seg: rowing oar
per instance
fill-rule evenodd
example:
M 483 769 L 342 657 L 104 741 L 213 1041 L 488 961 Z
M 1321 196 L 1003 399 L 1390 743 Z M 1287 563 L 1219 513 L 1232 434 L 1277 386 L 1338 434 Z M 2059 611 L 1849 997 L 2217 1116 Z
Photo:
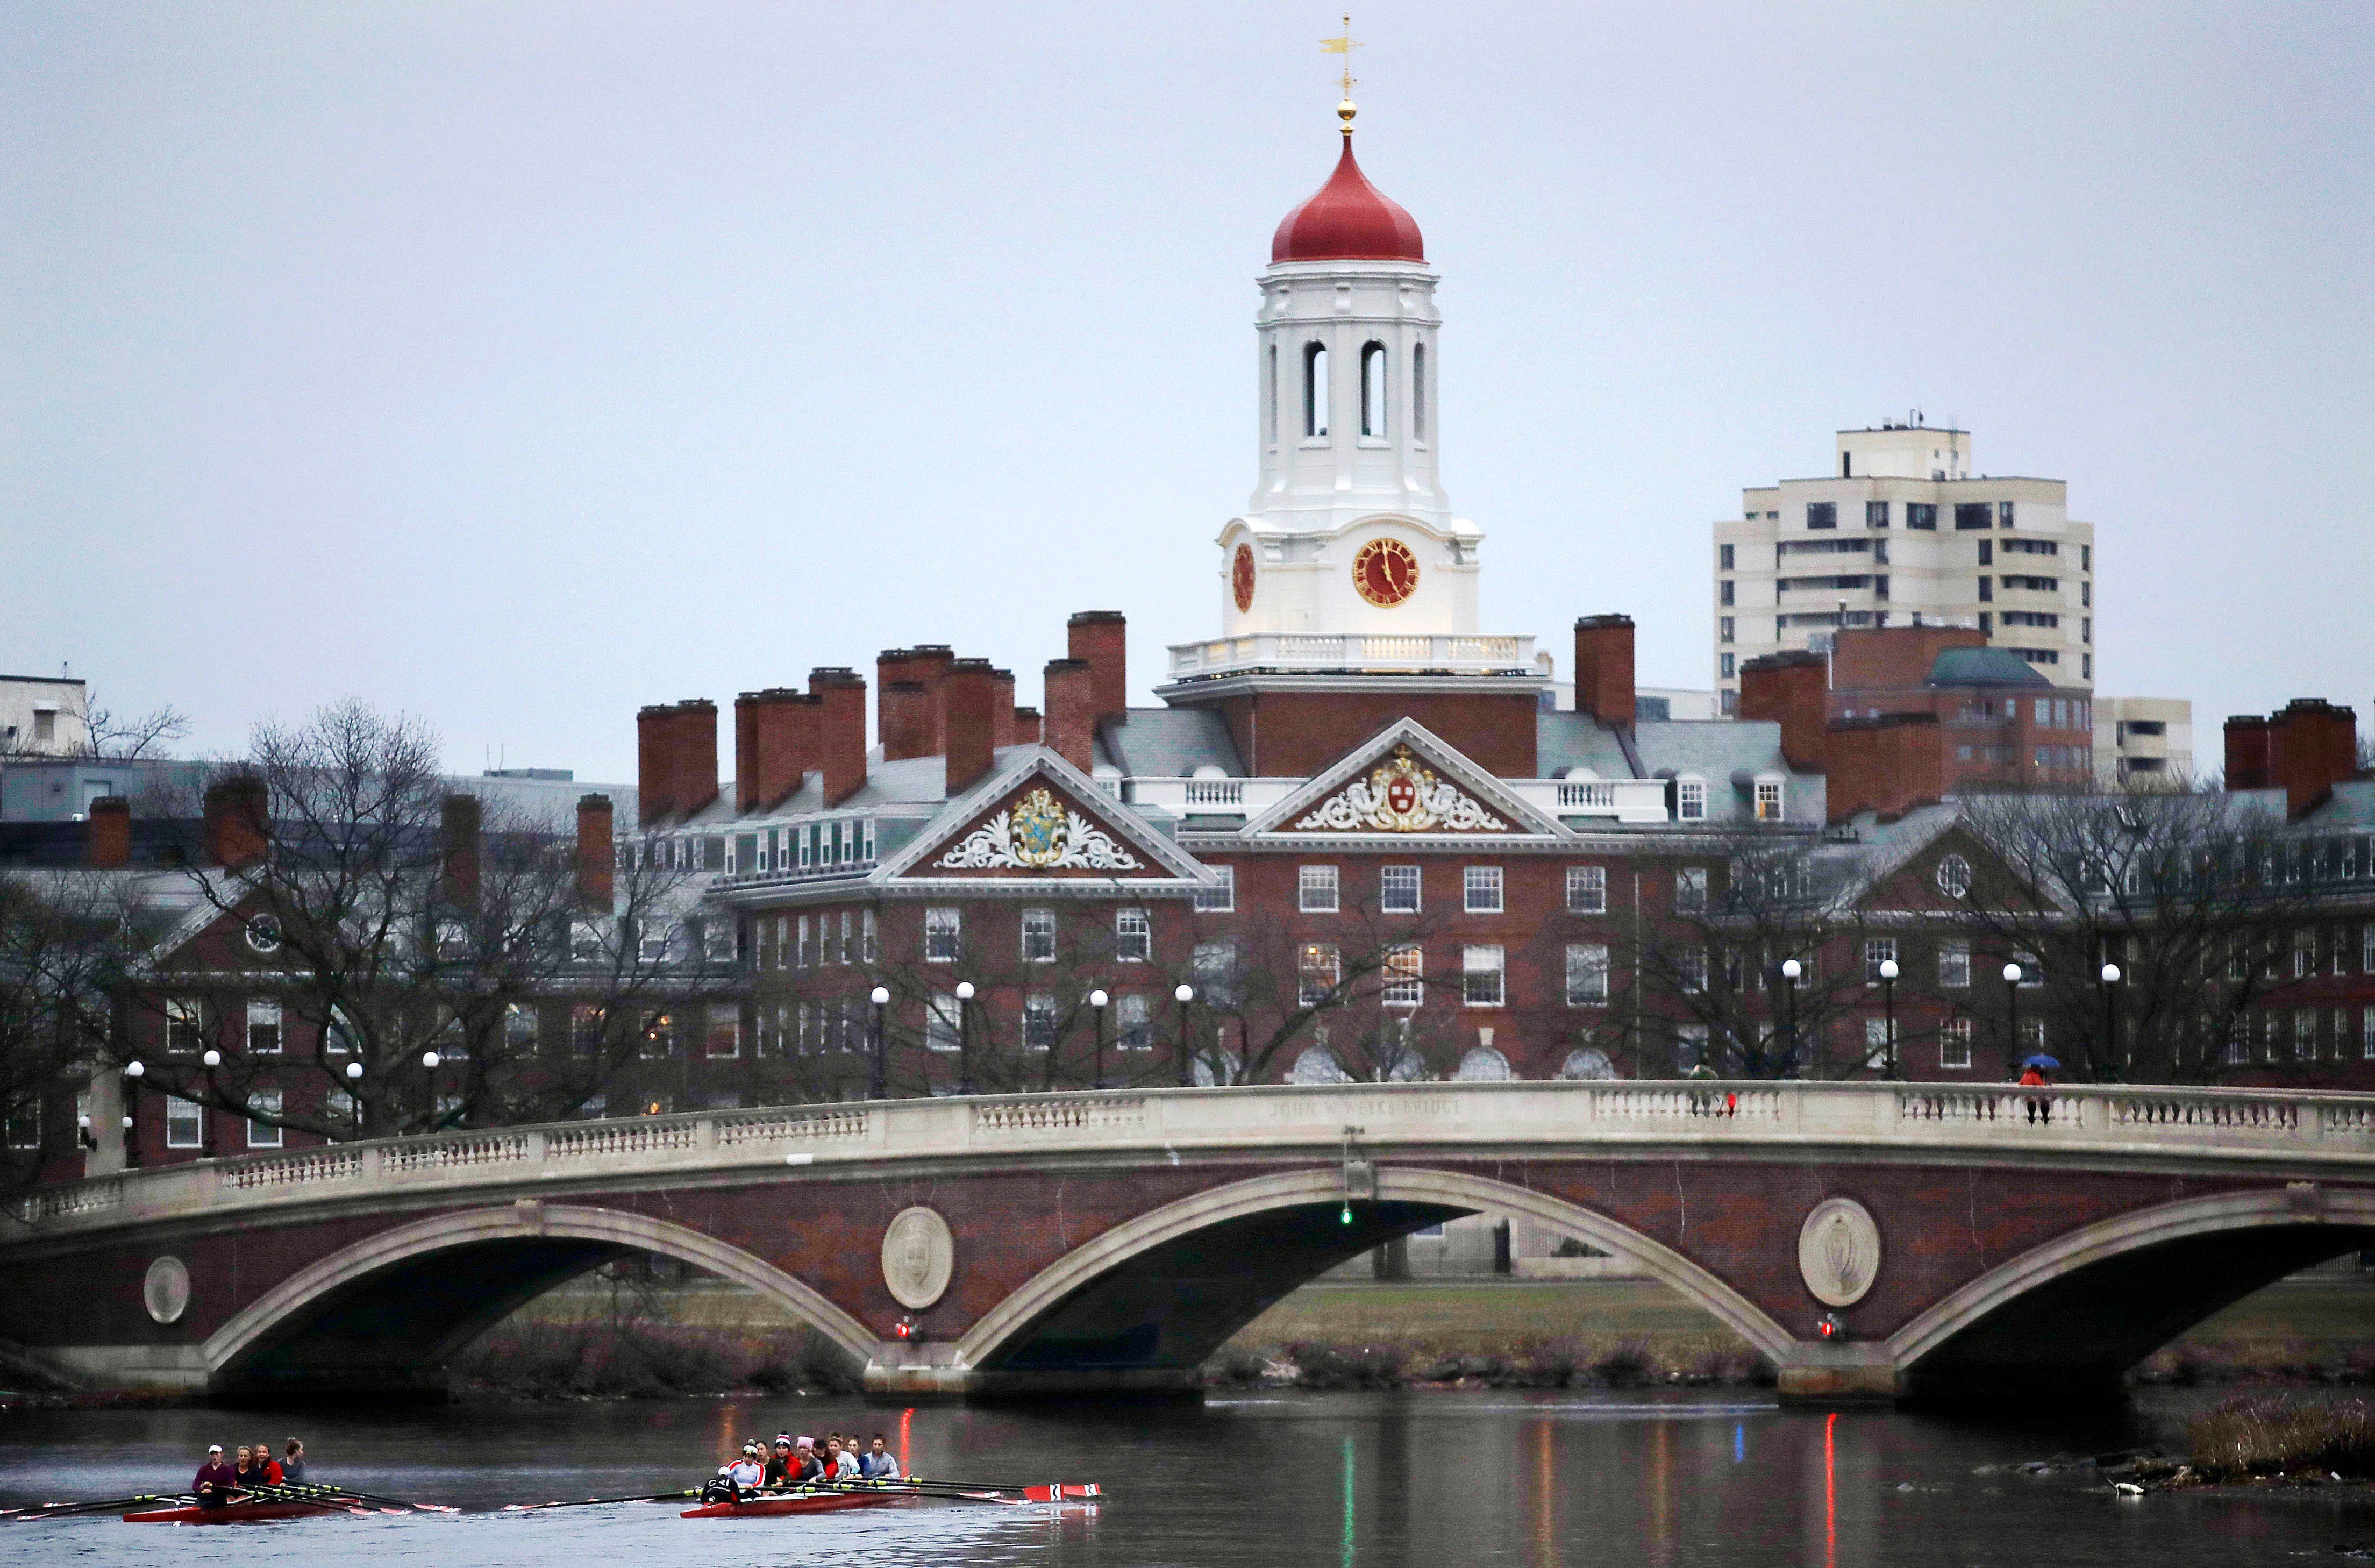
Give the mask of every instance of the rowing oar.
M 701 1496 L 700 1488 L 656 1494 L 546 1502 L 525 1504 L 505 1504 L 502 1512 L 527 1512 L 568 1507 L 632 1503 L 653 1503 L 677 1501 Z
M 249 1496 L 266 1495 L 289 1501 L 315 1502 L 336 1506 L 344 1499 L 392 1511 L 456 1512 L 453 1507 L 384 1496 L 333 1484 L 280 1484 L 248 1488 Z
M 192 1493 L 175 1494 L 142 1494 L 105 1500 L 38 1504 L 0 1511 L 0 1516 L 17 1522 L 70 1515 L 89 1512 L 103 1512 L 142 1503 L 172 1503 L 194 1505 L 197 1500 Z

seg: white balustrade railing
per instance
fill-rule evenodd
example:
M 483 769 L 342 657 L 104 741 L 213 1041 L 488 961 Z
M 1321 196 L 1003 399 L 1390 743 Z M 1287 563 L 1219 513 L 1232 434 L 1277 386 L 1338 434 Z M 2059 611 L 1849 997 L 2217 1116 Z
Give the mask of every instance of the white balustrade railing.
M 1286 1085 L 891 1101 L 574 1122 L 379 1140 L 132 1171 L 19 1193 L 8 1206 L 23 1227 L 0 1239 L 316 1201 L 345 1203 L 375 1191 L 487 1189 L 486 1201 L 507 1201 L 506 1188 L 565 1195 L 553 1180 L 585 1182 L 796 1163 L 978 1159 L 995 1163 L 1054 1149 L 1093 1151 L 1133 1164 L 1155 1149 L 1234 1160 L 1250 1155 L 1334 1160 L 1351 1126 L 1368 1157 L 1529 1147 L 1541 1157 L 1693 1146 L 1824 1148 L 1849 1160 L 1858 1147 L 1932 1152 L 1942 1161 L 2040 1152 L 2182 1170 L 2189 1160 L 2244 1161 L 2375 1181 L 2375 1095 L 2181 1088 L 1677 1080 Z
M 1170 646 L 1170 674 L 1174 679 L 1194 679 L 1252 671 L 1444 673 L 1536 677 L 1532 636 L 1258 633 Z

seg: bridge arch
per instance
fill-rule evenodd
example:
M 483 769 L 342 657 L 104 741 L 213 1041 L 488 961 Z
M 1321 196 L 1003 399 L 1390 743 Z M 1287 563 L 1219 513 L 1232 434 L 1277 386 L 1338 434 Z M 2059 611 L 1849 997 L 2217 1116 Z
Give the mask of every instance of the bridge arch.
M 1379 1166 L 1374 1197 L 1355 1203 L 1356 1224 L 1339 1223 L 1345 1178 L 1335 1167 L 1241 1180 L 1177 1200 L 1115 1227 L 1070 1252 L 1012 1291 L 954 1344 L 952 1360 L 976 1373 L 976 1386 L 994 1393 L 1007 1380 L 1019 1389 L 1051 1375 L 1120 1378 L 1133 1372 L 1192 1372 L 1234 1333 L 1300 1283 L 1374 1245 L 1446 1218 L 1488 1209 L 1523 1216 L 1629 1262 L 1674 1289 L 1778 1362 L 1794 1341 L 1786 1328 L 1722 1279 L 1672 1249 L 1607 1217 L 1548 1195 L 1483 1176 L 1434 1169 Z M 1199 1276 L 1199 1251 L 1216 1246 L 1227 1256 L 1211 1275 Z
M 522 1202 L 437 1215 L 370 1236 L 299 1270 L 231 1317 L 201 1348 L 210 1386 L 222 1392 L 341 1393 L 419 1391 L 452 1354 L 527 1300 L 602 1263 L 640 1254 L 670 1256 L 768 1296 L 816 1328 L 862 1364 L 875 1350 L 876 1338 L 855 1317 L 808 1285 L 738 1247 L 679 1224 L 620 1209 Z
M 1959 1288 L 1908 1323 L 1885 1341 L 1903 1392 L 1914 1397 L 2015 1396 L 2045 1383 L 2067 1392 L 2090 1384 L 2114 1388 L 2126 1370 L 2217 1311 L 2285 1276 L 2353 1248 L 2375 1246 L 2375 1193 L 2296 1185 L 2180 1200 L 2123 1214 L 2074 1231 L 2017 1256 Z

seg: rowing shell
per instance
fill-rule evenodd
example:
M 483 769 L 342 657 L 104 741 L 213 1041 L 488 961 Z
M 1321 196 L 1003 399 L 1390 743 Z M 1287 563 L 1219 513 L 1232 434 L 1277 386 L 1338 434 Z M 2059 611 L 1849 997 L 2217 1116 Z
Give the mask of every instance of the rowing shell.
M 679 1517 L 690 1519 L 770 1516 L 823 1513 L 884 1505 L 914 1493 L 813 1493 L 801 1495 L 753 1497 L 738 1503 L 720 1503 L 681 1511 Z
M 215 1507 L 186 1506 L 124 1514 L 123 1522 L 148 1524 L 202 1525 L 275 1521 L 353 1511 L 353 1503 L 307 1501 L 275 1501 L 230 1503 Z

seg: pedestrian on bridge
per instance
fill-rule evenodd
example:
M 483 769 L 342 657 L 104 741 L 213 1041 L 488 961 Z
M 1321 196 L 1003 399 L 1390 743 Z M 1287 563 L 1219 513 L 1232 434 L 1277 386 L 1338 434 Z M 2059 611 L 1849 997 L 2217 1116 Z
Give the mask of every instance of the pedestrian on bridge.
M 2043 1055 L 2032 1055 L 2025 1060 L 2017 1085 L 2026 1088 L 2050 1088 L 2049 1071 L 2059 1065 L 2056 1059 Z M 2051 1106 L 2050 1098 L 2041 1096 L 2029 1098 L 2026 1103 L 2026 1118 L 2031 1123 L 2050 1123 Z

